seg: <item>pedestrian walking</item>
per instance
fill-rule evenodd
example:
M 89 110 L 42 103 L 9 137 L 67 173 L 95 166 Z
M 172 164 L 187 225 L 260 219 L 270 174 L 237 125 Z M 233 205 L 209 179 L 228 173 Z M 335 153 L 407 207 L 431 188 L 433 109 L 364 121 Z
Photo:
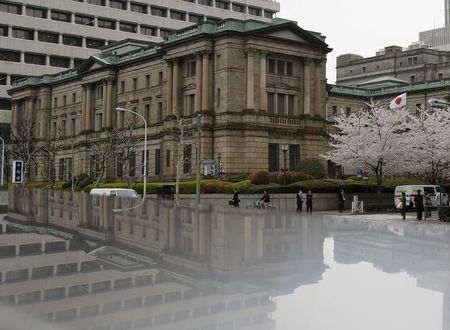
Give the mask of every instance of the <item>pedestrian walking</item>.
M 435 198 L 435 202 L 436 206 L 443 206 L 443 193 L 441 192 L 437 192 Z
M 341 190 L 338 195 L 338 203 L 339 213 L 343 213 L 344 210 L 345 198 L 344 190 Z
M 421 195 L 421 189 L 417 190 L 417 193 L 414 198 L 414 203 L 416 208 L 417 214 L 417 220 L 420 221 L 422 220 L 423 211 L 424 207 L 424 202 L 423 195 Z
M 403 219 L 404 221 L 406 217 L 406 212 L 407 208 L 406 207 L 406 196 L 405 192 L 402 192 L 402 194 L 400 200 L 401 205 L 400 210 L 401 215 Z
M 264 191 L 264 193 L 261 199 L 260 198 L 261 203 L 261 207 L 265 209 L 268 208 L 269 208 L 270 204 L 270 196 L 268 192 L 266 191 Z
M 234 191 L 232 199 L 232 205 L 235 207 L 239 207 L 240 200 L 239 197 L 237 190 L 234 190 Z
M 301 213 L 302 212 L 303 200 L 303 194 L 301 189 L 296 196 L 297 213 Z
M 308 213 L 312 214 L 313 198 L 313 196 L 311 190 L 306 194 L 306 201 L 307 213 L 310 212 Z
M 424 202 L 425 216 L 425 220 L 431 217 L 431 213 L 432 203 L 430 195 L 426 192 L 425 191 L 424 198 Z

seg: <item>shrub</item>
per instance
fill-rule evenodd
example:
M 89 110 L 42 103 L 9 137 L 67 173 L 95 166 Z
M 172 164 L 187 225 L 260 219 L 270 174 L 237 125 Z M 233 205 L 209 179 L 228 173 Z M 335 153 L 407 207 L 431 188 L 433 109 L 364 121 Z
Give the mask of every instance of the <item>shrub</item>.
M 236 183 L 233 184 L 232 187 L 233 190 L 236 190 L 241 193 L 247 192 L 250 186 L 251 186 L 251 182 L 250 180 L 246 180 L 244 181 L 243 181 Z
M 259 185 L 268 184 L 270 183 L 270 175 L 268 171 L 256 171 L 258 172 L 254 172 L 251 177 L 251 183 L 255 185 Z
M 72 182 L 70 179 L 69 181 L 65 181 L 62 185 L 62 189 L 66 189 L 71 188 L 72 184 Z
M 290 184 L 296 182 L 308 180 L 308 176 L 305 173 L 301 172 L 293 172 L 290 171 L 286 172 L 286 184 Z M 279 173 L 277 183 L 282 184 L 284 183 L 284 173 Z
M 270 183 L 279 183 L 278 178 L 280 174 L 280 172 L 271 172 L 270 175 Z
M 228 178 L 228 181 L 232 183 L 238 183 L 249 179 L 249 175 L 247 174 L 237 174 Z
M 439 216 L 439 220 L 443 222 L 450 222 L 450 207 L 439 207 L 438 210 Z
M 215 181 L 217 182 L 212 182 L 206 183 L 201 185 L 201 189 L 202 193 L 210 194 L 219 193 L 223 194 L 226 193 L 232 193 L 233 189 L 233 187 L 231 183 L 219 181 Z
M 86 186 L 94 183 L 94 179 L 88 176 L 86 177 L 83 178 L 85 179 L 79 180 L 77 185 L 82 188 L 86 187 Z
M 326 171 L 324 166 L 323 161 L 317 158 L 306 158 L 300 162 L 296 170 L 300 172 L 304 172 L 305 174 L 310 175 L 314 178 L 317 179 L 322 179 L 326 177 Z

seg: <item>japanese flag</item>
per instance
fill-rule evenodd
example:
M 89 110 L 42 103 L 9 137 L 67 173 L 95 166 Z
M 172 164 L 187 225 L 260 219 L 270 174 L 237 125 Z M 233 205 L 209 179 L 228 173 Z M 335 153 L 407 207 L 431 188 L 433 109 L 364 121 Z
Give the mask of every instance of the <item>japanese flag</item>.
M 406 106 L 407 98 L 407 94 L 405 93 L 398 96 L 390 102 L 390 109 L 397 109 L 402 108 Z

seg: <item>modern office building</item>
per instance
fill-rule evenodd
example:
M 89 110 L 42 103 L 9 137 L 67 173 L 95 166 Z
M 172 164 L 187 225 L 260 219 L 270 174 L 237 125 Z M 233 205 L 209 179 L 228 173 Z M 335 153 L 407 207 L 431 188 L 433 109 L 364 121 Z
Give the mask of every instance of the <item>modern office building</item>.
M 126 113 L 114 110 L 120 107 L 138 112 L 149 123 L 147 175 L 154 180 L 169 180 L 175 177 L 178 156 L 183 160 L 183 172 L 188 176 L 195 172 L 197 140 L 201 143 L 201 160 L 217 159 L 220 155 L 224 172 L 228 176 L 263 170 L 278 171 L 283 168 L 282 145 L 289 147 L 288 169 L 295 169 L 301 157 L 314 157 L 324 150 L 327 133 L 325 117 L 326 83 L 325 71 L 327 54 L 330 50 L 320 34 L 303 30 L 291 21 L 277 19 L 270 23 L 251 20 L 245 21 L 227 19 L 220 22 L 205 22 L 200 25 L 179 30 L 162 43 L 128 53 L 121 53 L 121 48 L 116 48 L 117 54 L 106 52 L 92 57 L 77 70 L 70 70 L 58 74 L 29 78 L 17 84 L 9 91 L 12 96 L 12 131 L 27 121 L 34 124 L 34 136 L 41 140 L 59 139 L 64 146 L 56 156 L 58 180 L 67 180 L 71 173 L 87 173 L 97 177 L 103 152 L 96 148 L 111 140 L 108 135 L 111 129 L 126 129 L 130 118 Z M 127 171 L 129 175 L 140 178 L 143 173 L 143 147 L 142 140 L 126 162 L 109 159 L 104 179 L 122 178 L 124 163 L 132 164 L 133 171 Z M 182 115 L 186 123 L 194 132 L 181 143 L 174 143 L 173 131 L 177 126 L 176 115 Z M 43 181 L 48 176 L 43 174 L 48 168 L 41 162 L 39 167 L 27 164 L 31 180 Z M 139 121 L 133 135 L 143 137 L 143 122 Z M 197 124 L 201 129 L 201 136 L 197 137 Z M 121 47 L 128 48 L 126 41 Z M 74 152 L 76 163 L 72 162 Z
M 279 10 L 279 3 L 272 0 L 247 0 L 240 2 L 225 0 L 169 0 L 165 1 L 145 0 L 39 0 L 12 1 L 0 0 L 0 109 L 10 109 L 10 103 L 6 90 L 16 81 L 27 76 L 37 76 L 45 74 L 53 74 L 66 69 L 79 67 L 83 60 L 99 52 L 102 47 L 112 42 L 127 39 L 143 40 L 147 43 L 158 42 L 172 31 L 205 21 L 218 21 L 224 18 L 252 19 L 270 22 Z

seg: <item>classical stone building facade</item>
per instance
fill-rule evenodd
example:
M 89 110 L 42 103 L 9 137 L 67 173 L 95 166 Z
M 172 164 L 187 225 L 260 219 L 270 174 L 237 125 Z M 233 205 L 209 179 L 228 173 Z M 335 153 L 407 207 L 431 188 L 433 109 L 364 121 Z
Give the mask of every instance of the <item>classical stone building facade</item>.
M 450 77 L 450 52 L 437 50 L 426 48 L 416 48 L 412 47 L 405 50 L 398 46 L 389 46 L 375 56 L 365 58 L 359 55 L 351 54 L 346 54 L 338 56 L 336 65 L 337 73 L 336 85 L 364 87 L 364 84 L 371 83 L 381 78 L 399 79 L 391 83 L 398 85 L 403 85 L 411 83 L 418 83 L 441 80 Z
M 34 123 L 34 133 L 41 141 L 59 137 L 64 142 L 64 148 L 56 157 L 58 179 L 67 179 L 70 173 L 92 173 L 95 147 L 107 140 L 109 129 L 124 128 L 129 114 L 115 111 L 116 106 L 139 112 L 149 123 L 148 176 L 153 179 L 173 179 L 175 174 L 175 155 L 178 151 L 191 160 L 184 169 L 187 173 L 195 163 L 196 133 L 189 136 L 182 150 L 176 150 L 171 133 L 176 125 L 176 115 L 182 115 L 188 126 L 201 126 L 201 160 L 210 160 L 220 158 L 225 175 L 248 173 L 258 170 L 280 170 L 284 161 L 280 143 L 289 143 L 288 166 L 293 169 L 301 158 L 315 156 L 324 149 L 326 136 L 326 80 L 325 75 L 326 55 L 330 50 L 320 34 L 303 30 L 293 22 L 277 19 L 270 23 L 229 19 L 221 22 L 206 22 L 191 28 L 182 29 L 169 36 L 167 40 L 154 46 L 123 54 L 118 50 L 93 56 L 78 69 L 57 74 L 31 78 L 16 84 L 9 92 L 12 97 L 12 130 L 27 118 Z M 135 176 L 140 177 L 142 172 L 143 146 L 141 142 L 133 163 L 137 169 Z M 105 179 L 116 178 L 120 169 L 111 162 Z M 31 174 L 31 180 L 42 180 L 44 168 L 35 168 Z M 135 129 L 135 134 L 142 137 L 144 130 L 142 125 Z

